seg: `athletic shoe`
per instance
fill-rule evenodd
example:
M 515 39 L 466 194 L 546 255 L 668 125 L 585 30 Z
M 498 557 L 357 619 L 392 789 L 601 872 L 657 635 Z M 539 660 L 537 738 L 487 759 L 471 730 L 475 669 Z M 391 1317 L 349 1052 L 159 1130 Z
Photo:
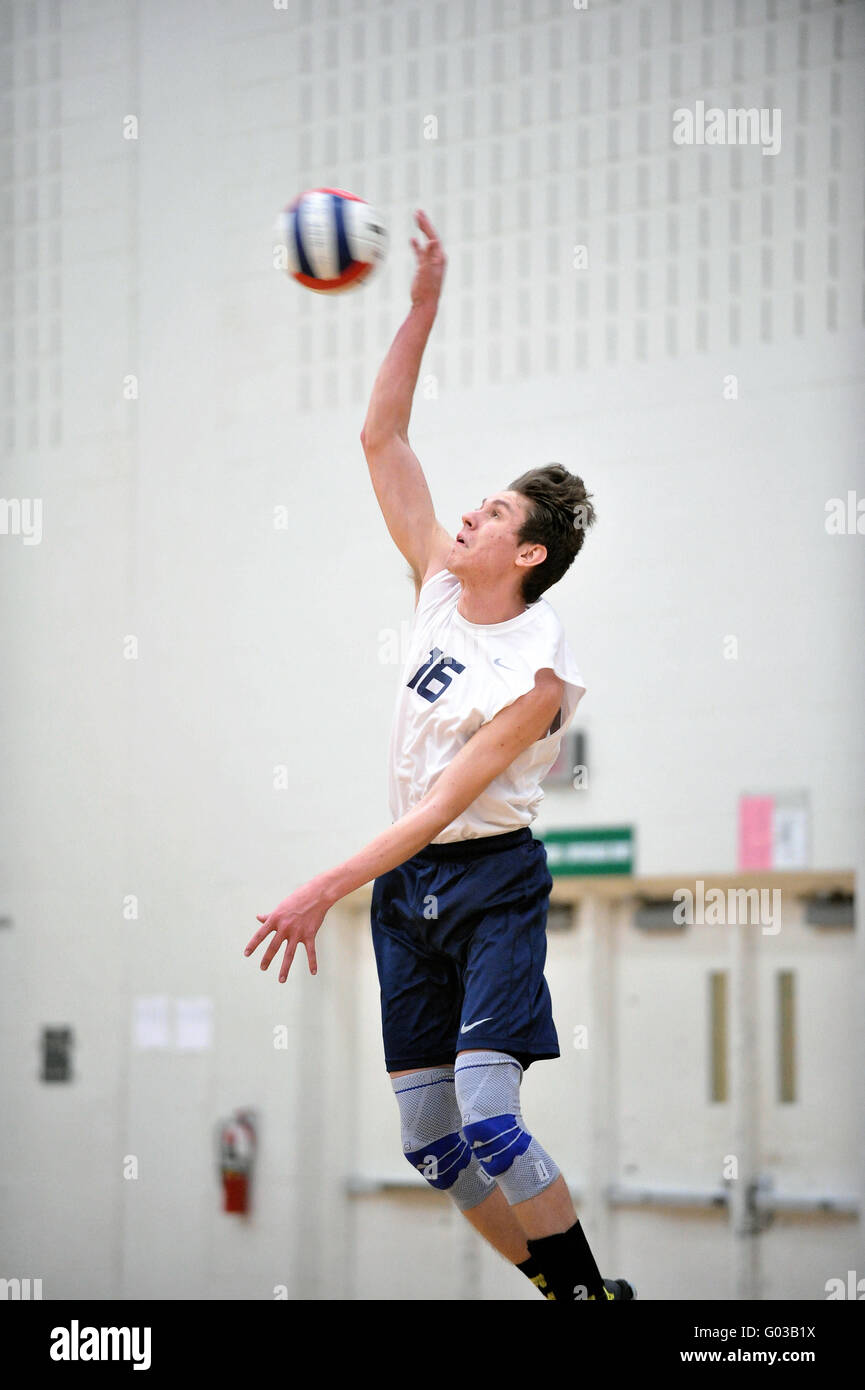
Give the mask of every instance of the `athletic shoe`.
M 633 1300 L 637 1298 L 637 1291 L 635 1286 L 623 1279 L 611 1279 L 605 1278 L 604 1283 L 607 1300 L 611 1301 L 624 1300 Z M 595 1296 L 591 1296 L 587 1301 L 593 1301 Z

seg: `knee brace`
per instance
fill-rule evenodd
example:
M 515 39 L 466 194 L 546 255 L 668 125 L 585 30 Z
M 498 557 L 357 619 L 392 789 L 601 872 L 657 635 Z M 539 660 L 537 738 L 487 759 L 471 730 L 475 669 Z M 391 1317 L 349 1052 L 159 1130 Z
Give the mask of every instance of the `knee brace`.
M 437 1067 L 413 1072 L 391 1080 L 401 1114 L 401 1135 L 405 1157 L 435 1189 L 447 1192 L 461 1211 L 469 1210 L 485 1199 L 494 1188 L 494 1181 L 474 1158 L 469 1144 L 460 1131 L 460 1114 L 455 1098 L 453 1069 L 446 1067 Z
M 510 1206 L 538 1195 L 559 1176 L 560 1169 L 524 1126 L 520 1111 L 519 1091 L 523 1073 L 523 1067 L 509 1054 L 492 1051 L 477 1051 L 458 1055 L 454 1074 L 456 1098 L 461 1112 L 463 1133 L 480 1165 L 498 1184 Z

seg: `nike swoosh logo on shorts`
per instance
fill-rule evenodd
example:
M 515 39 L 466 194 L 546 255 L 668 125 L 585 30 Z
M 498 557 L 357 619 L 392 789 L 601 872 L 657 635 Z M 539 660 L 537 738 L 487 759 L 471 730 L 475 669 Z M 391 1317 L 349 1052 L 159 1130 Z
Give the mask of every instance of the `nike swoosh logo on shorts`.
M 491 1020 L 493 1016 L 488 1016 L 488 1017 L 474 1022 L 468 1025 L 463 1024 L 460 1030 L 461 1034 L 470 1031 L 481 1023 Z
M 509 670 L 514 670 L 515 668 L 508 666 L 499 658 L 495 658 L 493 663 L 503 667 Z

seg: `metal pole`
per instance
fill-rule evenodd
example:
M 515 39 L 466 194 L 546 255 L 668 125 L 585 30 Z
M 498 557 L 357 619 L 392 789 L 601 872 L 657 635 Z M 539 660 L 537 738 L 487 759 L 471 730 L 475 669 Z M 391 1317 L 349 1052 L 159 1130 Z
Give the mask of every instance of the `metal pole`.
M 755 1202 L 757 1179 L 758 1145 L 758 1044 L 756 976 L 757 940 L 755 928 L 747 923 L 732 924 L 731 1013 L 731 1156 L 736 1159 L 737 1169 L 730 1188 L 730 1230 L 733 1243 L 734 1299 L 751 1301 L 760 1298 L 758 1225 Z
M 586 932 L 589 1001 L 588 1036 L 590 1103 L 590 1133 L 584 1212 L 578 1212 L 591 1246 L 606 1263 L 615 1256 L 610 1246 L 613 1217 L 605 1195 L 615 1176 L 613 1168 L 618 1100 L 616 1080 L 613 998 L 614 961 L 613 918 L 610 902 L 591 894 L 583 900 L 581 911 L 581 930 Z

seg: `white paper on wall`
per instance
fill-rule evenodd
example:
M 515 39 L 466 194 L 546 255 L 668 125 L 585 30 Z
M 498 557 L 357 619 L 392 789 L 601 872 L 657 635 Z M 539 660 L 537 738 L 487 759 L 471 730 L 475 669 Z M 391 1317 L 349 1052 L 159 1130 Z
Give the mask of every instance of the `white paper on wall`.
M 776 797 L 773 824 L 773 869 L 801 869 L 809 866 L 809 809 L 807 793 L 801 793 L 797 796 Z
M 175 1002 L 175 1044 L 178 1049 L 189 1050 L 205 1050 L 211 1047 L 213 1035 L 213 1000 L 207 996 L 196 998 L 178 998 Z
M 133 1003 L 133 1045 L 139 1049 L 164 1048 L 170 1046 L 170 1018 L 169 1011 L 170 1001 L 167 996 L 136 997 Z

